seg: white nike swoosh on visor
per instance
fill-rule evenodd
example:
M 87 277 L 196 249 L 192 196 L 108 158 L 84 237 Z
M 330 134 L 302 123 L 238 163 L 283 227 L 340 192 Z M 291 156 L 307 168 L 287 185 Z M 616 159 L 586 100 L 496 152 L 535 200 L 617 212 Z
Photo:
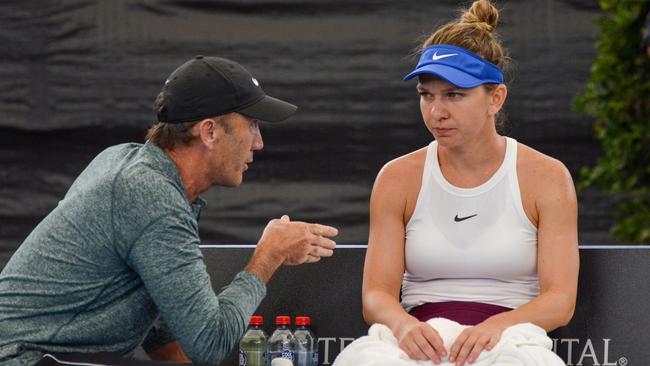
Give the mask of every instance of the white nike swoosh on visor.
M 437 52 L 435 52 L 433 56 L 432 54 L 432 60 L 434 60 L 434 61 L 449 57 L 454 56 L 459 54 L 449 54 L 437 55 Z

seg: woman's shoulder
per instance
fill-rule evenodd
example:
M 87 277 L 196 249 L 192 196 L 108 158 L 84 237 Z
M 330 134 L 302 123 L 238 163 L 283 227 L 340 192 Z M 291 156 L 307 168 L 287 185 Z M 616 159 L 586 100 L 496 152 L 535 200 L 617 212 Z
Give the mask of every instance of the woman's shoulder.
M 522 143 L 518 143 L 518 154 L 517 165 L 518 171 L 527 173 L 534 176 L 539 177 L 547 175 L 554 175 L 558 174 L 563 175 L 568 173 L 567 167 L 559 160 L 543 153 Z
M 377 176 L 377 180 L 388 180 L 402 182 L 411 180 L 404 178 L 409 178 L 415 175 L 421 175 L 427 155 L 427 147 L 424 147 L 394 159 L 386 163 L 381 169 Z
M 427 151 L 427 146 L 394 159 L 385 164 L 378 174 L 374 185 L 371 197 L 371 212 L 373 209 L 378 212 L 388 212 L 391 208 L 398 212 L 400 216 L 406 222 L 405 218 L 412 210 L 413 202 L 417 198 L 417 194 L 420 188 L 423 170 L 426 159 Z
M 549 193 L 554 190 L 574 190 L 573 180 L 567 167 L 559 160 L 543 153 L 524 144 L 518 143 L 517 173 L 520 183 L 524 188 L 529 187 L 540 193 Z

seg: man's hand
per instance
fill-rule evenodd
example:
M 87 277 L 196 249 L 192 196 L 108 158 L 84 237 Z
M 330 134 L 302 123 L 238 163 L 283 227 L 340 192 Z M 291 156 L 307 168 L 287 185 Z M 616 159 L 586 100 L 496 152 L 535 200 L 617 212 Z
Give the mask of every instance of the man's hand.
M 252 258 L 245 270 L 256 274 L 263 282 L 267 283 L 274 272 L 281 265 L 297 265 L 305 263 L 311 263 L 319 261 L 321 257 L 327 257 L 332 256 L 336 243 L 328 238 L 336 236 L 339 232 L 336 228 L 324 225 L 301 222 L 296 221 L 292 222 L 286 214 L 280 219 L 271 220 L 267 225 L 258 243 Z
M 414 317 L 407 314 L 403 321 L 400 321 L 400 327 L 394 332 L 399 344 L 400 348 L 405 351 L 410 358 L 416 360 L 430 360 L 437 364 L 441 363 L 442 358 L 446 357 L 446 352 L 443 341 L 437 331 L 428 324 L 420 321 Z
M 313 224 L 295 221 L 292 223 L 287 215 L 283 215 L 281 219 L 277 220 L 272 220 L 266 227 L 258 245 L 271 246 L 271 250 L 283 255 L 285 258 L 282 264 L 289 265 L 298 265 L 306 262 L 311 263 L 319 261 L 321 257 L 328 257 L 333 255 L 333 250 L 336 246 L 336 242 L 326 237 L 332 237 L 338 235 L 338 230 L 332 227 L 318 224 Z

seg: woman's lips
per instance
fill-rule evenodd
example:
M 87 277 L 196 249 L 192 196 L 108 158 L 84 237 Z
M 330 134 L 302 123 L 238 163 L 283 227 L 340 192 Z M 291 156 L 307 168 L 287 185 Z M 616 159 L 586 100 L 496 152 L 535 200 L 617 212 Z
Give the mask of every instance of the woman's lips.
M 451 128 L 434 128 L 434 132 L 438 135 L 440 135 L 442 136 L 450 134 L 455 129 Z

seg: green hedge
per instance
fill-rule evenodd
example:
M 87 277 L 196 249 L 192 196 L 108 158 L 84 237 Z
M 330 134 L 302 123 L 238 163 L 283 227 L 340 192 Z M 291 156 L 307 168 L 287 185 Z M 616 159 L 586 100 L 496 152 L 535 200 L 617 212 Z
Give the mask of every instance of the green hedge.
M 623 198 L 617 213 L 617 223 L 612 229 L 612 234 L 622 240 L 635 243 L 646 243 L 650 240 L 650 61 L 641 45 L 644 22 L 650 7 L 650 0 L 602 0 L 598 2 L 604 15 L 598 20 L 601 32 L 597 45 L 598 54 L 591 69 L 591 78 L 587 84 L 585 93 L 577 97 L 574 106 L 578 109 L 596 118 L 594 129 L 596 138 L 601 142 L 604 153 L 595 166 L 582 168 L 578 189 L 593 186 L 605 191 L 619 193 Z

